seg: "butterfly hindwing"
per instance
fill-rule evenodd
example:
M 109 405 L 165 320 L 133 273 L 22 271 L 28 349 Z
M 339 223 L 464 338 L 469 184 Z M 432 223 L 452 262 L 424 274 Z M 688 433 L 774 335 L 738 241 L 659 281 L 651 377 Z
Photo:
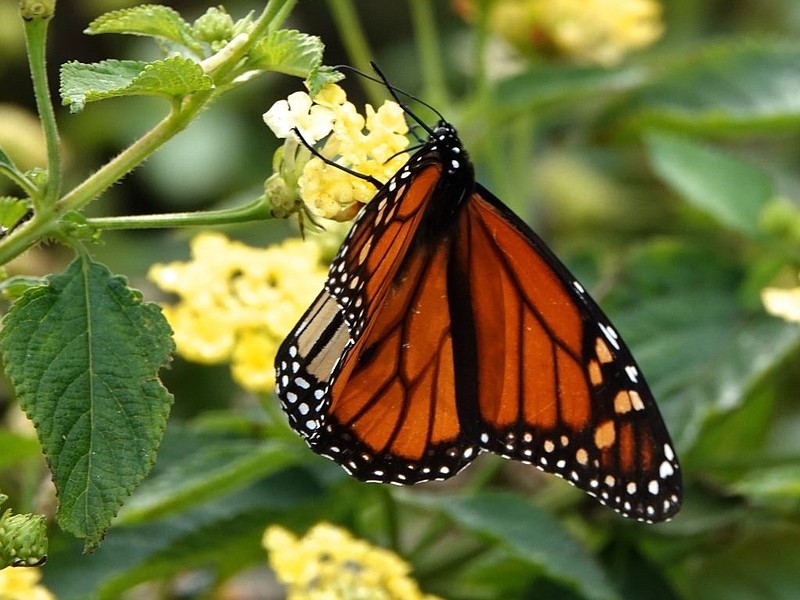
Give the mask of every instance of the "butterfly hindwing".
M 478 404 L 484 426 L 482 448 L 527 463 L 561 476 L 627 516 L 648 520 L 664 520 L 679 507 L 681 481 L 678 464 L 667 432 L 648 387 L 629 350 L 594 301 L 542 241 L 525 223 L 480 185 L 463 212 L 458 256 L 469 279 L 478 360 Z

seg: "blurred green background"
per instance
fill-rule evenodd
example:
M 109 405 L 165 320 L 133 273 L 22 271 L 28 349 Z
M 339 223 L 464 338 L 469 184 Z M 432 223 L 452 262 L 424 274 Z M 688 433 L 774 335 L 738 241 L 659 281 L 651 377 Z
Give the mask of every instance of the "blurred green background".
M 685 509 L 668 525 L 648 526 L 623 520 L 560 481 L 529 468 L 486 456 L 450 482 L 397 490 L 357 483 L 282 429 L 260 400 L 232 383 L 227 367 L 203 367 L 176 358 L 162 377 L 176 399 L 159 462 L 101 548 L 89 557 L 54 528 L 45 582 L 59 597 L 281 598 L 258 542 L 267 523 L 282 523 L 300 532 L 322 519 L 342 524 L 358 535 L 394 548 L 411 561 L 422 589 L 446 598 L 796 598 L 800 593 L 800 339 L 796 325 L 764 313 L 760 293 L 766 286 L 796 287 L 800 258 L 800 3 L 793 1 L 663 1 L 664 34 L 656 43 L 609 67 L 578 64 L 561 55 L 516 55 L 489 33 L 460 17 L 448 1 L 353 2 L 372 56 L 395 84 L 434 104 L 458 129 L 476 164 L 478 178 L 534 227 L 592 292 L 618 327 L 646 374 L 680 454 L 686 487 Z M 140 214 L 215 208 L 243 203 L 261 193 L 277 143 L 260 118 L 270 105 L 303 85 L 296 79 L 270 73 L 226 96 L 146 163 L 90 206 L 90 215 Z M 70 188 L 154 124 L 166 111 L 166 104 L 150 97 L 93 103 L 77 116 L 60 107 L 57 116 L 68 157 L 65 187 Z M 43 164 L 16 0 L 0 0 L 0 144 L 24 166 Z M 148 40 L 121 36 L 86 36 L 81 32 L 97 15 L 132 2 L 59 0 L 49 47 L 51 87 L 56 98 L 60 63 L 158 56 Z M 107 232 L 91 253 L 154 300 L 164 299 L 144 277 L 151 263 L 186 258 L 192 231 Z M 19 500 L 18 510 L 46 511 L 45 472 L 36 447 L 0 437 L 0 488 Z M 287 25 L 324 40 L 327 65 L 354 63 L 334 10 L 350 2 L 300 2 Z M 228 235 L 260 247 L 298 232 L 295 224 L 278 220 L 223 228 Z M 46 273 L 61 270 L 71 258 L 70 251 L 51 244 L 19 258 L 11 272 Z M 441 78 L 421 58 L 423 14 L 433 18 Z M 379 90 L 354 76 L 341 83 L 358 107 Z M 191 2 L 168 2 L 190 21 L 207 8 Z M 261 5 L 234 0 L 224 6 L 236 18 Z M 3 386 L 0 409 L 10 415 L 14 395 Z M 297 452 L 269 445 L 276 438 Z M 515 515 L 517 525 L 502 522 L 503 514 Z M 14 191 L 0 180 L 0 195 Z

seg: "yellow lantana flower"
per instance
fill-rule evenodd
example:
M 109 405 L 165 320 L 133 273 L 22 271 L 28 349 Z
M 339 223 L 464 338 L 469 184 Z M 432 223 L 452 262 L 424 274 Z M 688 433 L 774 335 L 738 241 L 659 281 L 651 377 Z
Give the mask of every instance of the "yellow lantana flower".
M 489 27 L 521 50 L 535 49 L 541 52 L 552 53 L 570 58 L 578 62 L 609 66 L 619 63 L 627 52 L 648 46 L 660 37 L 663 31 L 661 18 L 662 8 L 656 0 L 496 0 L 489 8 Z M 456 0 L 454 4 L 459 12 L 469 18 L 475 14 L 475 0 Z
M 32 567 L 10 567 L 0 570 L 0 599 L 5 600 L 55 600 L 55 596 L 45 587 L 39 584 L 41 577 L 41 573 L 40 569 Z
M 771 288 L 765 288 L 761 294 L 762 301 L 767 312 L 788 321 L 800 323 L 800 287 L 796 287 L 791 289 Z
M 337 85 L 329 84 L 313 99 L 303 92 L 292 93 L 288 99 L 276 102 L 264 115 L 264 120 L 276 136 L 287 140 L 279 151 L 276 171 L 284 174 L 282 183 L 270 177 L 268 188 L 272 191 L 281 189 L 281 194 L 291 196 L 285 186 L 293 186 L 295 181 L 285 181 L 296 176 L 300 196 L 313 215 L 341 221 L 352 219 L 362 203 L 368 202 L 377 192 L 373 185 L 330 164 L 318 156 L 299 154 L 293 131 L 297 129 L 306 142 L 316 146 L 317 153 L 326 159 L 365 176 L 370 176 L 381 182 L 386 181 L 407 162 L 408 127 L 403 110 L 397 103 L 388 101 L 376 110 L 368 104 L 365 109 L 366 117 L 360 114 L 354 105 L 347 101 L 345 92 Z M 283 160 L 292 160 L 292 169 L 284 168 Z
M 290 239 L 262 250 L 229 240 L 222 234 L 209 232 L 198 235 L 192 242 L 192 261 L 153 265 L 148 275 L 159 287 L 178 296 L 180 302 L 163 307 L 165 316 L 173 329 L 177 352 L 189 360 L 209 364 L 231 362 L 233 379 L 249 391 L 264 392 L 274 390 L 275 376 L 272 361 L 279 345 L 322 287 L 328 270 L 321 263 L 321 247 L 313 242 Z
M 269 553 L 271 565 L 279 580 L 287 586 L 287 600 L 440 600 L 435 596 L 423 594 L 414 580 L 409 577 L 410 566 L 394 553 L 357 539 L 345 530 L 326 523 L 320 523 L 313 527 L 304 537 L 299 539 L 286 529 L 278 526 L 269 526 L 264 534 L 262 543 Z

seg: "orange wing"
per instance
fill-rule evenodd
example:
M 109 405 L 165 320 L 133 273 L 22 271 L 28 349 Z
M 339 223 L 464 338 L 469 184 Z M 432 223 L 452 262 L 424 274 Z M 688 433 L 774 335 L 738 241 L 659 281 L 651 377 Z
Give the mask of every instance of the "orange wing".
M 292 425 L 316 452 L 332 458 L 358 479 L 404 484 L 451 477 L 483 450 L 528 463 L 563 477 L 626 516 L 651 521 L 667 519 L 680 508 L 681 476 L 671 441 L 644 378 L 629 351 L 600 309 L 537 235 L 496 198 L 474 181 L 472 167 L 452 127 L 443 122 L 408 164 L 385 185 L 361 213 L 330 268 L 326 286 L 281 347 L 276 358 L 277 393 Z
M 565 478 L 624 515 L 647 520 L 664 520 L 679 509 L 682 481 L 671 441 L 646 383 L 631 354 L 598 306 L 534 232 L 480 185 L 460 216 L 458 249 L 455 256 L 468 287 L 463 310 L 470 313 L 470 330 L 463 333 L 464 342 L 473 341 L 477 352 L 477 370 L 473 382 L 483 428 L 480 434 L 481 448 L 528 463 Z
M 315 451 L 332 458 L 359 479 L 410 483 L 449 476 L 467 464 L 471 452 L 461 448 L 468 437 L 461 433 L 457 414 L 445 273 L 451 249 L 447 237 L 430 246 L 414 242 L 441 177 L 441 163 L 424 159 L 415 162 L 413 183 L 409 166 L 399 172 L 363 210 L 332 263 L 325 288 L 278 350 L 276 361 L 278 395 L 293 427 L 301 433 Z M 426 461 L 436 465 L 437 473 L 421 463 Z

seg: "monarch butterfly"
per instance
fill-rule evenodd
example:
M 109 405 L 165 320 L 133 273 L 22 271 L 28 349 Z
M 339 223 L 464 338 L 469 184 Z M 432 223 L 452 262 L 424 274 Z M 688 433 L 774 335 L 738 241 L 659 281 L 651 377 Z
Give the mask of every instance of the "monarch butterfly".
M 293 427 L 315 452 L 332 459 L 358 480 L 402 485 L 449 478 L 466 466 L 483 450 L 526 463 L 565 479 L 623 515 L 649 522 L 667 520 L 679 510 L 682 493 L 681 474 L 671 440 L 644 377 L 625 344 L 600 308 L 536 233 L 474 178 L 474 169 L 453 127 L 442 118 L 432 130 L 404 106 L 404 111 L 427 131 L 430 137 L 360 212 L 331 265 L 325 286 L 283 343 L 275 357 L 277 395 Z M 380 75 L 396 100 L 396 92 Z

